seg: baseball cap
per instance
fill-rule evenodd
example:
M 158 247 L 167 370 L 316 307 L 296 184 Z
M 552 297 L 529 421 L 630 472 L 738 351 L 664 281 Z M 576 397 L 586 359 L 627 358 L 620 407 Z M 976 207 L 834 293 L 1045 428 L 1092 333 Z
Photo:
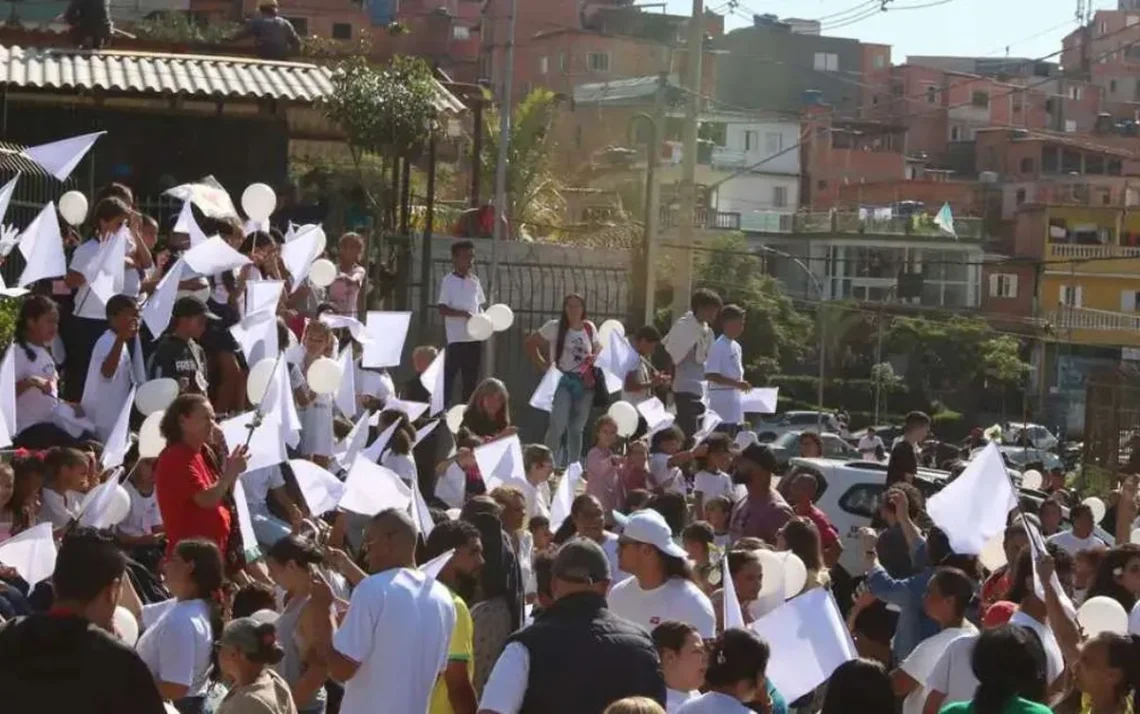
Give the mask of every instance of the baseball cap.
M 674 542 L 670 528 L 661 514 L 651 509 L 645 509 L 632 514 L 627 521 L 621 535 L 621 539 L 652 545 L 666 555 L 677 558 L 686 558 L 687 554 L 681 547 Z
M 178 299 L 173 307 L 172 316 L 174 319 L 186 317 L 206 316 L 208 319 L 217 320 L 221 318 L 209 311 L 205 303 L 194 297 L 187 296 Z
M 552 576 L 563 581 L 584 584 L 593 584 L 610 580 L 611 576 L 608 557 L 598 544 L 588 539 L 576 537 L 563 544 L 556 553 L 552 567 Z
M 1017 605 L 1009 601 L 995 601 L 985 612 L 982 619 L 983 628 L 989 629 L 1000 626 L 1007 623 L 1018 608 Z
M 219 641 L 219 646 L 232 646 L 254 661 L 269 664 L 276 664 L 283 656 L 283 650 L 277 642 L 275 625 L 269 623 L 261 622 L 251 616 L 232 620 L 224 628 Z
M 774 473 L 778 470 L 778 464 L 776 458 L 771 450 L 767 445 L 761 444 L 751 444 L 744 449 L 738 458 L 749 460 L 765 470 Z

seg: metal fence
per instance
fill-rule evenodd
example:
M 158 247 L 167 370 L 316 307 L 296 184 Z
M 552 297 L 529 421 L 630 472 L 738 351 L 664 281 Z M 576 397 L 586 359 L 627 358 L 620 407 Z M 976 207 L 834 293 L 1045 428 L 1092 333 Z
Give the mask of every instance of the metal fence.
M 542 375 L 535 368 L 523 350 L 527 336 L 560 314 L 564 297 L 574 292 L 584 297 L 589 318 L 597 325 L 608 319 L 627 320 L 631 310 L 631 256 L 629 251 L 579 248 L 555 245 L 514 242 L 501 242 L 499 266 L 495 276 L 490 276 L 490 240 L 476 240 L 476 262 L 474 270 L 490 293 L 487 298 L 493 303 L 507 303 L 512 309 L 516 318 L 511 329 L 492 337 L 495 359 L 494 376 L 504 381 L 510 393 L 512 418 L 525 442 L 541 441 L 547 425 L 547 416 L 527 404 Z M 426 296 L 421 281 L 421 238 L 413 240 L 410 279 L 400 288 L 403 298 L 415 313 L 405 351 L 406 356 L 416 345 L 431 344 L 441 347 L 444 343 L 443 320 L 434 306 L 440 282 L 451 271 L 450 248 L 453 238 L 433 238 L 430 276 Z M 409 378 L 410 370 L 400 375 Z

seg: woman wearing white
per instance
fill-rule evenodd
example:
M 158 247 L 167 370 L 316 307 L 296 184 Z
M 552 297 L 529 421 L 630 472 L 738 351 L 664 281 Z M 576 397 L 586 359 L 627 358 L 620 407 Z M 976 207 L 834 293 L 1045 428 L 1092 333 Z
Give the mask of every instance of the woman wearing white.
M 650 633 L 661 660 L 666 687 L 666 714 L 675 714 L 683 704 L 699 696 L 699 690 L 704 684 L 708 661 L 703 639 L 698 631 L 689 624 L 671 620 L 660 624 Z
M 299 361 L 290 368 L 298 414 L 302 425 L 300 443 L 297 448 L 303 457 L 321 466 L 327 466 L 333 453 L 334 443 L 332 403 L 333 394 L 317 394 L 310 389 L 307 382 L 308 369 L 316 360 L 329 354 L 334 342 L 332 330 L 325 324 L 315 320 L 308 322 L 302 340 L 304 352 Z
M 136 646 L 139 655 L 154 676 L 160 692 L 166 700 L 171 701 L 180 714 L 201 714 L 206 700 L 208 671 L 211 665 L 213 644 L 221 629 L 221 591 L 224 570 L 221 553 L 215 544 L 203 539 L 188 539 L 177 543 L 165 566 L 166 584 L 174 599 L 142 607 L 140 620 L 145 628 Z
M 47 296 L 29 295 L 24 300 L 17 318 L 13 338 L 16 391 L 16 422 L 13 439 L 17 446 L 34 449 L 43 449 L 71 442 L 72 436 L 54 423 L 55 411 L 59 403 L 59 378 L 55 358 L 51 349 L 58 332 L 60 316 L 56 304 Z
M 769 646 L 750 631 L 739 629 L 730 629 L 723 633 L 710 647 L 705 682 L 709 689 L 706 693 L 687 702 L 677 709 L 677 714 L 750 714 L 751 710 L 748 705 L 767 692 L 765 672 L 769 657 Z

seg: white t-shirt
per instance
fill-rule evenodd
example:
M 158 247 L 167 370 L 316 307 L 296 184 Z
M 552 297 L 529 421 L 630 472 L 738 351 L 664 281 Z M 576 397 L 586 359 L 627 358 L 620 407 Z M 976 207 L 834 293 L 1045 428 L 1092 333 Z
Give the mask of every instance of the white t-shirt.
M 384 454 L 381 460 L 381 465 L 390 469 L 398 475 L 407 485 L 411 486 L 417 479 L 417 471 L 415 463 L 409 455 L 403 454 L 398 454 L 388 449 Z
M 977 628 L 968 622 L 964 622 L 963 627 L 945 629 L 921 642 L 901 664 L 900 668 L 920 685 L 904 699 L 902 714 L 921 714 L 928 692 L 925 688 L 925 684 L 950 643 L 962 636 L 977 634 Z
M 240 477 L 249 510 L 253 513 L 269 514 L 267 500 L 270 489 L 285 487 L 285 480 L 279 465 L 273 465 L 244 472 Z
M 1046 625 L 1041 623 L 1019 610 L 1009 619 L 1009 624 L 1022 626 L 1032 630 L 1037 634 L 1043 646 L 1046 657 L 1046 665 L 1048 683 L 1052 684 L 1062 674 L 1065 665 L 1061 650 L 1050 628 Z
M 462 276 L 452 272 L 443 278 L 440 289 L 437 304 L 474 315 L 483 313 L 482 306 L 486 301 L 479 279 L 472 273 Z M 448 344 L 474 341 L 467 332 L 467 317 L 444 317 L 446 339 Z
M 651 590 L 643 590 L 635 577 L 629 577 L 612 588 L 607 599 L 609 609 L 617 615 L 643 627 L 650 632 L 659 624 L 667 620 L 676 620 L 695 627 L 704 639 L 711 639 L 716 636 L 715 627 L 716 623 L 714 609 L 708 597 L 693 582 L 680 578 L 672 578 L 660 586 Z
M 75 296 L 75 316 L 102 321 L 106 321 L 106 312 L 105 305 L 99 297 L 90 291 L 89 285 L 85 282 L 78 289 Z M 85 270 L 88 264 L 98 253 L 102 244 L 98 240 L 91 238 L 80 244 L 73 252 L 69 270 L 81 273 Z
M 736 698 L 716 692 L 708 692 L 689 701 L 677 709 L 677 714 L 744 714 L 752 711 Z
M 171 607 L 169 602 L 143 606 L 143 623 L 152 620 L 156 609 L 165 610 L 157 620 L 142 633 L 136 645 L 137 652 L 157 681 L 188 686 L 186 696 L 203 696 L 207 688 L 207 674 L 210 664 L 212 641 L 209 607 L 203 599 L 179 601 Z
M 696 473 L 694 491 L 703 493 L 703 501 L 706 505 L 713 497 L 724 496 L 731 501 L 735 501 L 735 488 L 730 476 L 722 471 L 712 472 L 703 470 Z
M 587 320 L 582 329 L 566 331 L 563 349 L 557 363 L 558 369 L 564 372 L 570 372 L 578 370 L 582 363 L 601 345 L 596 327 Z M 539 329 L 538 334 L 549 343 L 548 358 L 552 363 L 556 357 L 559 320 L 549 320 Z
M 22 345 L 13 342 L 14 353 L 15 381 L 19 382 L 30 377 L 42 377 L 51 381 L 52 385 L 50 394 L 46 394 L 36 387 L 30 387 L 16 397 L 16 434 L 33 425 L 51 421 L 53 410 L 58 402 L 58 378 L 55 360 L 49 350 L 39 345 L 29 343 L 27 347 L 32 353 L 31 359 Z
M 668 462 L 672 455 L 661 452 L 657 452 L 650 455 L 649 462 L 649 479 L 651 485 L 668 493 L 675 493 L 686 496 L 686 485 L 681 469 L 675 466 L 669 467 Z
M 1070 555 L 1075 557 L 1081 551 L 1097 549 L 1106 549 L 1107 547 L 1103 540 L 1092 533 L 1086 538 L 1079 538 L 1071 531 L 1062 531 L 1048 538 L 1046 542 L 1055 544 Z
M 666 693 L 666 714 L 675 714 L 682 705 L 700 696 L 699 691 L 682 691 L 669 688 Z
M 58 529 L 67 525 L 73 518 L 77 517 L 83 498 L 83 494 L 73 491 L 68 491 L 61 495 L 56 491 L 44 487 L 41 491 L 41 506 L 37 517 L 38 523 L 51 522 L 53 529 Z
M 1131 635 L 1140 635 L 1140 600 L 1134 606 L 1129 614 L 1128 627 L 1128 633 Z
M 885 449 L 882 439 L 877 435 L 872 436 L 865 436 L 860 439 L 857 448 L 862 458 L 867 459 L 872 459 L 876 458 L 877 450 L 881 448 Z
M 396 393 L 395 386 L 391 376 L 386 370 L 365 369 L 360 364 L 359 359 L 355 364 L 355 384 L 358 395 L 371 396 L 385 402 Z
M 936 690 L 945 696 L 944 704 L 971 701 L 979 683 L 973 672 L 971 662 L 973 650 L 979 635 L 964 635 L 950 641 L 925 680 L 925 694 Z
M 136 337 L 134 347 L 128 344 L 123 346 L 115 372 L 110 379 L 103 377 L 102 364 L 110 353 L 116 341 L 116 333 L 107 329 L 96 343 L 91 353 L 81 405 L 85 415 L 94 425 L 99 439 L 106 441 L 128 398 L 133 383 L 142 384 L 145 380 L 145 372 L 142 368 L 141 357 L 141 347 Z
M 130 507 L 127 517 L 119 523 L 118 530 L 126 535 L 135 536 L 150 535 L 155 527 L 163 525 L 154 489 L 149 496 L 143 496 L 132 482 L 128 481 L 123 484 L 130 497 Z
M 495 663 L 484 688 L 477 711 L 489 711 L 498 714 L 518 714 L 524 698 L 529 677 L 529 652 L 524 645 L 518 642 L 512 642 L 506 646 Z
M 446 587 L 419 571 L 405 568 L 393 568 L 371 576 L 360 583 L 353 593 L 348 611 L 333 639 L 333 646 L 342 655 L 360 664 L 355 674 L 346 684 L 341 709 L 342 714 L 373 714 L 381 701 L 386 712 L 426 712 L 436 679 L 445 669 L 449 644 L 456 617 L 452 596 Z
M 737 380 L 743 380 L 742 350 L 739 343 L 722 334 L 713 344 L 709 351 L 705 366 L 705 375 L 714 373 L 727 378 Z M 744 422 L 744 414 L 742 406 L 742 392 L 738 389 L 709 381 L 708 386 L 709 408 L 722 418 L 725 424 L 740 424 Z

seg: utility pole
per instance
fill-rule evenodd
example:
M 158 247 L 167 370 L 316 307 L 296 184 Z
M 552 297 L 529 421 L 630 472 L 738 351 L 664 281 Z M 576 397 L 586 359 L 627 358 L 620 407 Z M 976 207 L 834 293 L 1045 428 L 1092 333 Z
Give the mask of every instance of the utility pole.
M 663 128 L 665 121 L 665 108 L 669 74 L 667 70 L 660 73 L 655 99 L 647 157 L 645 235 L 646 287 L 644 325 L 652 325 L 655 321 L 655 306 L 657 250 L 657 235 L 660 211 L 660 188 L 656 173 L 659 162 Z
M 500 98 L 500 129 L 495 181 L 495 212 L 490 267 L 487 277 L 485 295 L 489 304 L 493 303 L 498 265 L 498 244 L 504 239 L 503 232 L 508 219 L 507 210 L 506 177 L 508 154 L 508 146 L 511 132 L 512 90 L 517 11 L 517 0 L 509 0 L 508 32 L 507 37 L 505 63 Z M 493 376 L 495 368 L 494 336 L 487 341 L 485 365 L 485 373 Z
M 689 309 L 690 297 L 692 290 L 692 250 L 696 217 L 696 172 L 701 81 L 704 32 L 703 28 L 704 0 L 693 0 L 688 42 L 688 60 L 685 87 L 687 98 L 683 140 L 683 153 L 679 224 L 679 248 L 676 252 L 673 304 L 674 318 L 680 317 Z

